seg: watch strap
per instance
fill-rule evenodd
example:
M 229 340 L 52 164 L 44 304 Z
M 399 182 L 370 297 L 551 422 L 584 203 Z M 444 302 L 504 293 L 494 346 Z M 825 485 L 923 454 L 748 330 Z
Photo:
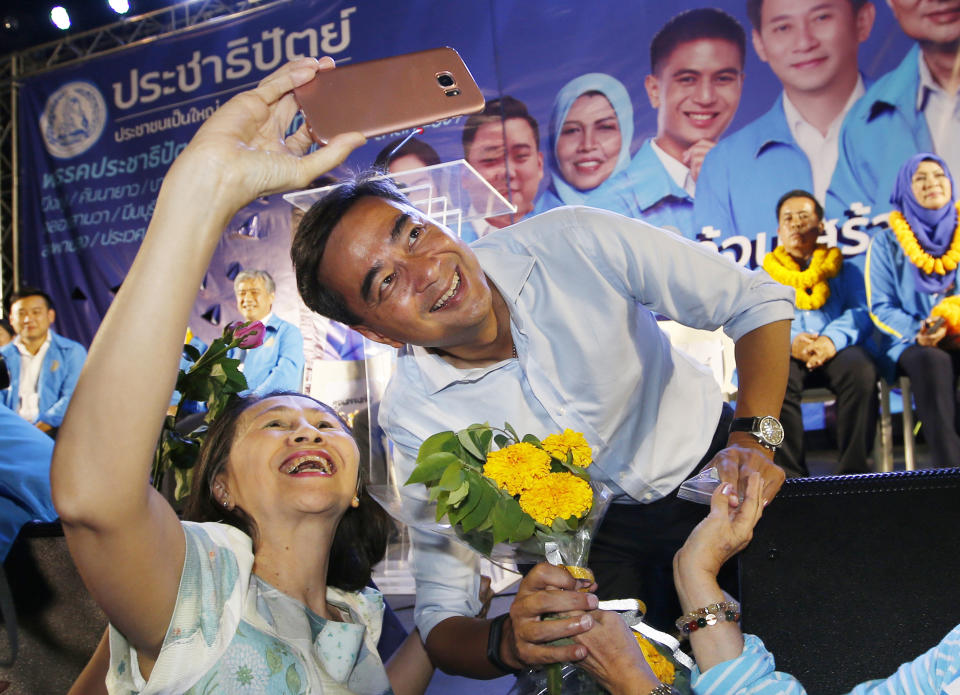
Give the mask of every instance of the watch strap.
M 509 613 L 505 613 L 491 620 L 486 653 L 487 658 L 490 663 L 499 670 L 505 673 L 512 674 L 520 673 L 520 670 L 515 669 L 502 660 L 500 656 L 503 628 L 503 624 L 509 617 Z

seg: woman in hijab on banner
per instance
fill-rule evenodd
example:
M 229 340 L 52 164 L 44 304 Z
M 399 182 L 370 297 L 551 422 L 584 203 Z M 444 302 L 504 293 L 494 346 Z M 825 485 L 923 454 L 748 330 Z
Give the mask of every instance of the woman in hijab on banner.
M 930 153 L 921 153 L 910 158 L 900 169 L 890 200 L 895 207 L 890 216 L 890 227 L 874 236 L 869 248 L 866 263 L 866 295 L 871 317 L 883 336 L 882 347 L 898 374 L 910 377 L 915 402 L 926 440 L 930 446 L 931 466 L 954 466 L 960 456 L 960 440 L 956 417 L 956 385 L 960 370 L 960 299 L 957 293 L 957 267 L 960 262 L 960 227 L 953 179 L 944 160 Z
M 565 205 L 586 205 L 626 213 L 626 209 L 617 194 L 618 187 L 629 184 L 622 174 L 630 162 L 630 147 L 633 135 L 633 109 L 630 97 L 624 85 L 614 77 L 601 73 L 588 73 L 571 80 L 557 94 L 551 117 L 549 161 L 551 184 L 539 197 L 534 210 L 535 214 Z

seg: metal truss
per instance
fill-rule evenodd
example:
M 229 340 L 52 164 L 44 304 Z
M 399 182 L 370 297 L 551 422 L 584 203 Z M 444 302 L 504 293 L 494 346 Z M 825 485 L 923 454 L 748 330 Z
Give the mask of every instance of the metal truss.
M 18 255 L 17 144 L 16 107 L 18 79 L 68 65 L 78 63 L 132 46 L 190 30 L 201 25 L 233 18 L 292 1 L 286 0 L 190 0 L 182 4 L 134 17 L 94 30 L 64 37 L 60 40 L 40 45 L 0 59 L 0 299 L 8 297 L 18 281 Z

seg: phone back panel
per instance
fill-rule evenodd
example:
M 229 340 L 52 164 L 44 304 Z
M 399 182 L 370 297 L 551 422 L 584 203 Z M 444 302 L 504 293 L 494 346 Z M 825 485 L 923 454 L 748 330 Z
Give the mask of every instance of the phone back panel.
M 465 64 L 453 48 L 444 47 L 348 65 L 319 73 L 315 79 L 294 91 L 314 140 L 325 143 L 338 133 L 359 131 L 368 137 L 398 131 L 482 110 L 485 100 Z M 449 75 L 455 82 L 447 86 L 441 83 L 440 75 Z

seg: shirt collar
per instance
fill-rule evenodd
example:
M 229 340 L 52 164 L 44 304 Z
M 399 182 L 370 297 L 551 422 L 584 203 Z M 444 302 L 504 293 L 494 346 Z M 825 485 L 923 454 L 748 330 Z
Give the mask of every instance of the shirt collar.
M 43 352 L 51 343 L 52 330 L 48 330 L 47 336 L 35 355 L 30 353 L 23 344 L 20 335 L 15 336 L 13 342 L 21 355 L 29 359 L 35 358 Z
M 652 137 L 649 141 L 653 152 L 675 184 L 692 196 L 694 191 L 688 190 L 687 184 L 690 179 L 690 168 L 674 158 L 657 145 Z
M 927 105 L 929 96 L 934 93 L 941 94 L 946 92 L 935 81 L 925 60 L 924 60 L 922 51 L 918 51 L 918 78 L 919 76 L 915 105 L 918 112 L 923 111 Z
M 818 130 L 805 119 L 784 90 L 782 96 L 783 108 L 787 123 L 794 140 L 798 141 L 797 131 L 804 126 L 815 129 L 819 135 Z M 852 107 L 865 93 L 865 86 L 861 75 L 858 75 L 856 84 L 843 108 L 828 127 L 827 135 L 822 137 L 830 137 L 831 133 L 838 132 L 846 115 Z

